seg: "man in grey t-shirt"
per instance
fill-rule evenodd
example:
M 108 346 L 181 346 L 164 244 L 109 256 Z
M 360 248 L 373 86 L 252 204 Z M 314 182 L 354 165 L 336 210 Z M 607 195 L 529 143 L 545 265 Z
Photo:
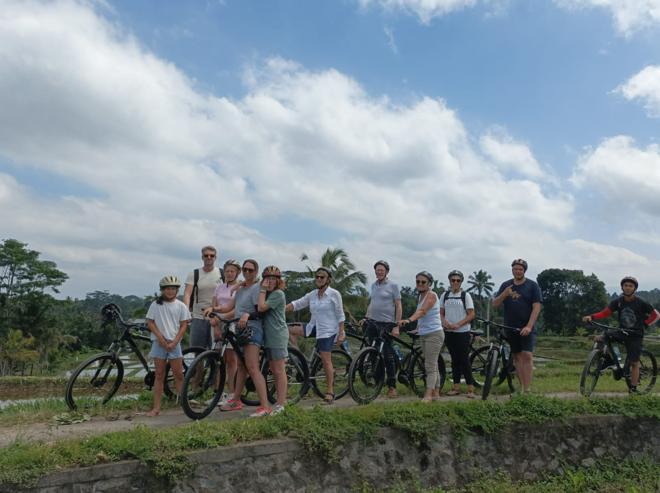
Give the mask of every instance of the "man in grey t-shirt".
M 387 278 L 390 268 L 388 262 L 379 259 L 374 265 L 376 280 L 370 288 L 370 300 L 366 317 L 372 322 L 368 325 L 367 338 L 374 338 L 378 332 L 389 331 L 395 336 L 399 336 L 399 325 L 402 314 L 401 296 L 398 286 Z M 386 365 L 388 397 L 396 397 L 396 369 L 395 356 L 390 339 L 384 343 L 384 353 Z
M 215 263 L 217 256 L 217 252 L 215 248 L 209 245 L 202 248 L 202 253 L 203 267 L 198 269 L 198 280 L 195 288 L 194 271 L 190 272 L 187 277 L 183 300 L 184 304 L 189 307 L 192 305 L 191 313 L 192 317 L 190 325 L 190 346 L 196 346 L 208 348 L 212 347 L 212 332 L 210 321 L 206 319 L 203 314 L 204 310 L 211 306 L 215 289 L 222 279 L 221 270 L 215 267 Z

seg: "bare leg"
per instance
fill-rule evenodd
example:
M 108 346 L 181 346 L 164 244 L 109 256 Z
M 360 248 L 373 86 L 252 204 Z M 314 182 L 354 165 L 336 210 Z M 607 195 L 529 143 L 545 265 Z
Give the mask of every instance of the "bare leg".
M 523 392 L 528 392 L 531 384 L 533 367 L 533 353 L 527 351 L 523 351 L 518 353 L 513 353 L 515 368 L 516 366 L 516 373 Z
M 631 385 L 635 387 L 639 384 L 641 361 L 631 362 Z
M 285 368 L 285 359 L 278 360 L 273 360 L 269 361 L 270 369 L 274 376 L 277 395 L 277 404 L 283 406 L 286 404 L 287 398 L 287 385 L 288 383 Z
M 249 343 L 244 350 L 246 367 L 247 365 L 247 370 L 254 384 L 260 403 L 261 407 L 268 408 L 270 407 L 268 402 L 266 385 L 264 377 L 259 368 L 259 353 L 260 355 L 259 347 Z
M 235 384 L 234 391 L 234 399 L 236 400 L 240 399 L 240 397 L 244 389 L 246 378 L 247 380 L 247 370 L 241 359 L 237 357 L 237 368 Z
M 226 383 L 229 393 L 234 395 L 234 384 L 236 377 L 238 366 L 238 359 L 234 350 L 230 349 L 226 349 L 224 355 L 227 375 L 226 378 Z
M 155 375 L 152 410 L 147 413 L 147 416 L 153 417 L 159 415 L 161 408 L 161 401 L 164 384 L 165 373 L 167 361 L 163 359 L 154 358 L 155 370 Z
M 289 330 L 289 341 L 292 347 L 298 348 L 297 341 L 298 337 L 304 337 L 305 334 L 303 325 L 301 323 L 297 325 L 292 325 L 288 326 Z
M 177 396 L 180 395 L 181 390 L 183 381 L 184 374 L 183 365 L 183 358 L 176 359 L 170 360 L 170 364 L 175 382 L 175 385 Z
M 331 352 L 319 352 L 320 357 L 322 361 L 323 367 L 326 375 L 327 385 L 326 393 L 334 394 L 334 369 L 332 363 Z

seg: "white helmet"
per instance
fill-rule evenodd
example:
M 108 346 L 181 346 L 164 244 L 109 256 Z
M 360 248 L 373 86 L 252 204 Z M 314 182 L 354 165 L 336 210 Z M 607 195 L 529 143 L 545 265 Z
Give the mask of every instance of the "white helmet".
M 161 279 L 159 285 L 161 290 L 167 287 L 174 287 L 178 288 L 181 286 L 181 282 L 179 281 L 178 277 L 171 275 L 167 275 Z

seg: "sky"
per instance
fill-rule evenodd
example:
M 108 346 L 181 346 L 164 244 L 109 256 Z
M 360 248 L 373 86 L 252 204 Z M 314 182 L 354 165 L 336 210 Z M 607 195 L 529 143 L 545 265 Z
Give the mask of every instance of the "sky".
M 497 285 L 509 277 L 513 258 L 526 258 L 531 278 L 546 268 L 579 269 L 598 276 L 612 292 L 623 275 L 636 275 L 643 290 L 660 286 L 660 0 L 120 0 L 0 0 L 0 240 L 15 237 L 69 274 L 61 295 L 79 297 L 96 290 L 142 295 L 154 292 L 160 277 L 169 273 L 182 277 L 201 264 L 200 247 L 215 244 L 220 260 L 252 258 L 285 269 L 304 270 L 300 255 L 306 252 L 314 266 L 325 249 L 341 247 L 373 281 L 372 263 L 385 258 L 393 266 L 389 277 L 403 285 L 413 285 L 415 273 L 426 269 L 442 280 L 451 269 L 488 271 Z

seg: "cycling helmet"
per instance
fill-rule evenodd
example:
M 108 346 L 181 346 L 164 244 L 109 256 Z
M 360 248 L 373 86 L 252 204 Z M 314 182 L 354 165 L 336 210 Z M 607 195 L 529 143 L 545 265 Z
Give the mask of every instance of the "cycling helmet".
M 268 265 L 270 266 L 265 267 L 262 273 L 262 278 L 271 277 L 281 278 L 281 272 L 279 268 L 273 265 Z
M 181 282 L 179 281 L 178 277 L 171 275 L 167 275 L 160 280 L 159 285 L 161 289 L 163 289 L 167 287 L 175 287 L 179 288 L 181 286 Z
M 378 265 L 382 265 L 389 273 L 390 268 L 389 264 L 387 261 L 383 260 L 379 260 L 374 264 L 373 268 L 375 269 Z
M 518 265 L 522 266 L 525 272 L 528 268 L 528 266 L 527 261 L 526 261 L 522 259 L 516 259 L 511 263 L 511 267 Z
M 631 276 L 627 276 L 623 277 L 620 283 L 621 287 L 623 287 L 623 284 L 627 282 L 634 284 L 635 288 L 635 290 L 638 289 L 638 282 L 636 278 Z
M 224 264 L 223 268 L 225 269 L 229 266 L 232 266 L 235 267 L 240 273 L 242 265 L 236 260 L 234 259 L 228 259 Z
M 465 280 L 464 279 L 464 276 L 462 272 L 458 270 L 452 270 L 448 275 L 448 279 L 450 279 L 454 276 L 460 277 L 461 281 Z
M 422 276 L 427 278 L 429 282 L 429 284 L 433 284 L 434 280 L 432 274 L 427 271 L 421 271 L 415 275 L 417 276 Z
M 324 272 L 329 276 L 327 277 L 332 278 L 332 273 L 327 267 L 321 266 L 316 269 L 315 273 L 317 273 L 320 271 Z

